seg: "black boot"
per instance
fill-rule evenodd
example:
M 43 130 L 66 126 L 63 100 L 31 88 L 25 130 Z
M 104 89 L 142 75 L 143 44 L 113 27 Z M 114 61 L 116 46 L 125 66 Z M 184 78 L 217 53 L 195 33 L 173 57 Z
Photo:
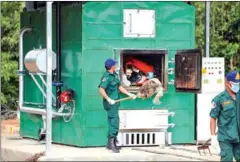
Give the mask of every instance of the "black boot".
M 115 143 L 114 142 L 114 138 L 110 138 L 109 137 L 108 142 L 107 148 L 110 150 L 111 150 L 115 153 L 119 153 L 119 151 L 116 147 Z
M 117 146 L 118 141 L 116 137 L 114 138 L 114 142 L 116 149 L 121 150 L 121 147 L 119 146 Z

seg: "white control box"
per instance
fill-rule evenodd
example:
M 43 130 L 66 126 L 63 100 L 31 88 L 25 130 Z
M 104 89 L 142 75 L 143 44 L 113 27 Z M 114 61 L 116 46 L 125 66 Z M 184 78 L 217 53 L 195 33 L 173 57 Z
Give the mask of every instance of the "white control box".
M 225 76 L 224 72 L 225 68 L 224 63 L 224 58 L 215 57 L 211 57 L 209 58 L 203 58 L 202 65 L 202 93 L 211 93 L 223 91 L 225 88 Z
M 202 93 L 197 95 L 197 141 L 201 143 L 202 142 L 206 142 L 210 137 L 211 136 L 210 131 L 210 112 L 212 108 L 212 104 L 211 102 L 213 98 L 225 89 L 225 73 L 224 58 L 216 57 L 211 57 L 209 58 L 203 58 L 202 65 Z

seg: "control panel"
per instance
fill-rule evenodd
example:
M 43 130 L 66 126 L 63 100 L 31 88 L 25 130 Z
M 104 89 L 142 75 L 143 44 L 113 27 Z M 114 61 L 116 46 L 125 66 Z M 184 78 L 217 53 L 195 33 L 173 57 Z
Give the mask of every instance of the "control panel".
M 203 58 L 202 63 L 202 93 L 209 93 L 220 92 L 224 90 L 225 88 L 225 73 L 224 58 L 216 57 L 211 57 L 209 58 Z

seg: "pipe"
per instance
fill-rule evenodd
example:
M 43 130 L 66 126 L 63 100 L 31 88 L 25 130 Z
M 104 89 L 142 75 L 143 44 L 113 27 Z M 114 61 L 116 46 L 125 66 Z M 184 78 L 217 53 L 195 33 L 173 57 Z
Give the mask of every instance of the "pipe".
M 47 115 L 46 122 L 46 156 L 49 156 L 51 152 L 52 134 L 52 3 L 54 2 L 45 2 L 47 3 L 46 12 L 46 35 L 47 41 L 46 39 L 47 46 L 46 44 L 47 50 L 47 104 L 46 117 Z
M 26 32 L 28 32 L 32 31 L 32 28 L 25 27 L 20 31 L 19 38 L 19 72 L 18 70 L 19 78 L 19 109 L 17 113 L 18 113 L 18 119 L 20 119 L 20 114 L 21 108 L 23 105 L 24 100 L 23 96 L 24 80 L 23 73 L 24 75 L 23 57 L 23 37 Z
M 46 82 L 42 76 L 42 75 L 38 73 L 37 75 L 38 75 L 45 86 L 47 87 L 47 83 Z M 56 98 L 52 92 L 52 96 L 55 101 L 56 101 Z
M 210 56 L 209 51 L 209 45 L 210 41 L 209 34 L 210 28 L 209 30 L 210 24 L 210 3 L 211 2 L 207 1 L 205 3 L 205 53 L 206 57 L 209 57 Z
M 47 96 L 42 88 L 37 81 L 33 75 L 33 74 L 30 73 L 30 75 L 36 84 L 40 91 L 41 91 L 45 98 L 47 98 Z
M 167 112 L 169 113 L 164 112 L 162 113 L 158 113 L 155 115 L 161 115 L 159 116 L 163 115 L 166 116 L 164 115 L 173 116 L 175 115 L 175 112 Z
M 56 80 L 57 82 L 61 82 L 61 39 L 62 41 L 61 34 L 61 5 L 60 3 L 62 2 L 55 2 L 57 3 L 56 6 L 56 46 L 57 44 L 56 49 L 57 49 L 56 62 Z M 59 97 L 61 93 L 61 87 L 62 86 L 58 85 L 56 87 L 56 92 L 57 98 L 56 103 L 56 107 L 59 108 L 61 107 L 61 103 L 58 98 L 59 98 Z
M 24 112 L 37 115 L 47 116 L 47 112 L 46 109 L 39 109 L 28 107 L 22 107 L 21 111 Z M 72 114 L 70 113 L 64 113 L 54 112 L 55 111 L 52 112 L 53 116 L 69 116 Z

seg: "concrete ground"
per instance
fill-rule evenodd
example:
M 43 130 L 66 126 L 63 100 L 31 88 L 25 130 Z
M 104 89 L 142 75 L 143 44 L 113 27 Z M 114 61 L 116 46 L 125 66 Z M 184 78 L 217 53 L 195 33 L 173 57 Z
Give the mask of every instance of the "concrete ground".
M 218 156 L 214 155 L 215 156 L 200 156 L 195 152 L 191 152 L 195 149 L 191 148 L 186 149 L 190 149 L 190 151 L 184 150 L 186 147 L 175 146 L 162 148 L 158 147 L 136 147 L 132 148 L 128 147 L 122 149 L 120 154 L 115 154 L 106 149 L 102 147 L 98 148 L 80 148 L 68 146 L 53 144 L 52 149 L 51 155 L 49 157 L 43 156 L 38 161 L 219 161 Z M 23 139 L 16 136 L 10 137 L 2 137 L 2 143 L 1 154 L 4 160 L 11 161 L 23 161 L 31 157 L 35 154 L 45 151 L 45 145 L 38 142 L 39 141 L 28 139 Z
M 80 148 L 68 146 L 53 144 L 52 147 L 52 152 L 49 157 L 43 156 L 38 160 L 43 161 L 220 161 L 219 157 L 211 148 L 212 156 L 208 154 L 200 156 L 197 150 L 197 145 L 189 146 L 175 146 L 175 145 L 163 148 L 159 147 L 135 147 L 131 148 L 129 147 L 125 147 L 122 149 L 120 154 L 115 154 L 103 147 L 93 148 Z M 45 144 L 40 144 L 37 140 L 25 139 L 19 137 L 19 121 L 15 120 L 8 120 L 6 121 L 2 121 L 1 125 L 2 129 L 1 156 L 2 161 L 24 161 L 29 158 L 37 154 L 45 151 Z

